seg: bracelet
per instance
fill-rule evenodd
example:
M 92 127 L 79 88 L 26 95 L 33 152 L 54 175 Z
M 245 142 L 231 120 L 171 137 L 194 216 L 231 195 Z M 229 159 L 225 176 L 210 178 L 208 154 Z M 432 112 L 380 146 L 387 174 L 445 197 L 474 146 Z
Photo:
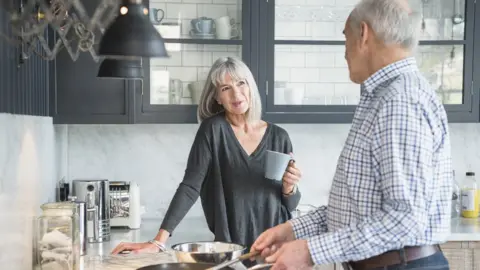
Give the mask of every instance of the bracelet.
M 148 242 L 154 245 L 159 248 L 159 252 L 163 252 L 166 251 L 166 248 L 164 244 L 154 239 L 149 241 Z

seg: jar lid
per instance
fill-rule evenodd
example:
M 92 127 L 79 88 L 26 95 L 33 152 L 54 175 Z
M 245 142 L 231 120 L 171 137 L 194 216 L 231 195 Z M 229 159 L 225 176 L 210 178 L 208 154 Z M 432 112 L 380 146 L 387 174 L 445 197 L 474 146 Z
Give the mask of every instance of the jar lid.
M 42 210 L 44 215 L 51 216 L 70 216 L 75 214 L 76 212 L 76 205 L 75 203 L 66 201 L 67 202 L 55 202 L 45 203 L 40 206 Z
M 475 173 L 473 172 L 466 172 L 466 176 L 475 176 Z

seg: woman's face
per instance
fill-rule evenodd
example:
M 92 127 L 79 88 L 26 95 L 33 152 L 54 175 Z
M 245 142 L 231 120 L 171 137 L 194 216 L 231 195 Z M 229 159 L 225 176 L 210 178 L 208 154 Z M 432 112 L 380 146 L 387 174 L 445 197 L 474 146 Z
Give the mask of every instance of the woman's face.
M 223 106 L 226 112 L 237 115 L 245 114 L 248 111 L 250 102 L 250 89 L 245 78 L 237 81 L 233 80 L 229 74 L 227 74 L 224 79 L 224 83 L 219 85 L 217 88 L 217 96 L 216 98 L 218 103 Z

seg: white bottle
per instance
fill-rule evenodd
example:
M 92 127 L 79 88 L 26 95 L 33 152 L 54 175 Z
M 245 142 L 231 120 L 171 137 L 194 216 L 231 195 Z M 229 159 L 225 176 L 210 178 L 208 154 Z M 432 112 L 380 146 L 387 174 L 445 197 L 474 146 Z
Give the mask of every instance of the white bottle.
M 467 172 L 464 180 L 462 186 L 461 194 L 462 206 L 462 211 L 461 213 L 464 218 L 477 218 L 479 215 L 479 204 L 478 195 L 479 195 L 476 181 L 474 172 Z

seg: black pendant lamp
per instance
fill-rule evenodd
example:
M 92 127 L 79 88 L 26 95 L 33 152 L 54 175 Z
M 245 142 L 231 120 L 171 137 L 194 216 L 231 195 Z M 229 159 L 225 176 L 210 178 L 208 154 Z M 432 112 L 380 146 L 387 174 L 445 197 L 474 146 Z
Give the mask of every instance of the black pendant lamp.
M 149 10 L 141 4 L 142 0 L 121 0 L 122 2 L 119 8 L 117 17 L 106 30 L 100 42 L 99 53 L 101 55 L 115 58 L 132 57 L 168 57 L 163 38 L 161 36 L 150 21 Z
M 114 59 L 106 58 L 101 64 L 98 72 L 97 77 L 104 78 L 132 79 L 144 79 L 144 71 L 141 63 L 141 59 L 136 60 L 128 59 Z

